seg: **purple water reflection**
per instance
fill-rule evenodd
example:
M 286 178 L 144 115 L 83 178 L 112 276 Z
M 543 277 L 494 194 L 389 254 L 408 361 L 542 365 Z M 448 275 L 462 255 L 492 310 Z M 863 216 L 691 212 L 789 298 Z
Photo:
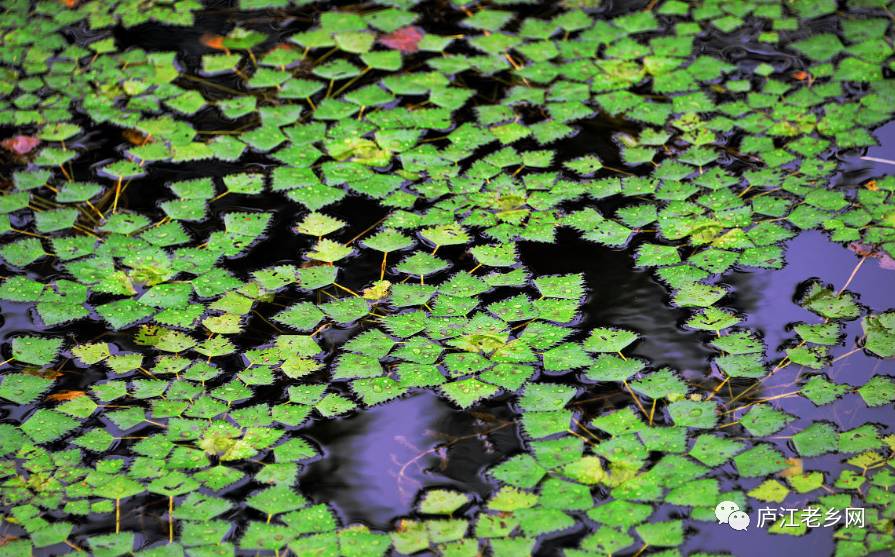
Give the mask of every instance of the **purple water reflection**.
M 844 166 L 845 173 L 859 173 L 864 176 L 873 176 L 895 174 L 895 167 L 893 153 L 893 146 L 895 146 L 895 122 L 890 122 L 875 130 L 873 134 L 878 140 L 881 145 L 869 147 L 862 158 L 857 156 L 846 159 Z
M 318 499 L 333 503 L 351 518 L 358 518 L 378 527 L 387 527 L 392 518 L 410 513 L 417 490 L 422 486 L 446 480 L 426 470 L 436 466 L 439 458 L 437 450 L 432 448 L 438 443 L 438 434 L 432 429 L 452 411 L 450 407 L 431 393 L 420 393 L 413 396 L 367 410 L 353 417 L 326 424 L 311 430 L 311 436 L 319 440 L 325 451 L 323 459 L 309 466 L 301 481 L 302 490 L 316 495 Z M 356 509 L 364 509 L 359 516 Z
M 507 454 L 520 450 L 515 427 L 509 427 L 511 415 L 509 408 L 502 404 L 487 406 L 473 413 L 457 410 L 432 392 L 424 391 L 367 410 L 347 419 L 320 422 L 303 432 L 318 442 L 324 452 L 323 458 L 307 466 L 300 477 L 301 490 L 316 501 L 333 504 L 342 514 L 347 523 L 362 522 L 376 528 L 387 529 L 395 519 L 409 514 L 421 489 L 434 486 L 453 486 L 468 493 L 487 496 L 493 486 L 479 474 L 482 470 L 504 460 Z
M 844 285 L 860 259 L 854 252 L 830 241 L 821 232 L 812 231 L 801 234 L 789 242 L 786 251 L 786 265 L 782 270 L 733 273 L 726 281 L 734 286 L 736 308 L 746 314 L 745 325 L 763 332 L 771 357 L 784 340 L 792 337 L 793 333 L 786 330 L 786 325 L 797 322 L 817 323 L 821 320 L 809 311 L 800 307 L 793 298 L 799 285 L 813 277 L 819 278 L 822 282 L 831 284 L 837 289 Z M 895 271 L 882 268 L 876 259 L 870 258 L 863 264 L 850 284 L 848 290 L 859 295 L 860 302 L 876 313 L 895 307 Z M 850 341 L 856 334 L 861 335 L 860 320 L 850 322 L 846 330 Z

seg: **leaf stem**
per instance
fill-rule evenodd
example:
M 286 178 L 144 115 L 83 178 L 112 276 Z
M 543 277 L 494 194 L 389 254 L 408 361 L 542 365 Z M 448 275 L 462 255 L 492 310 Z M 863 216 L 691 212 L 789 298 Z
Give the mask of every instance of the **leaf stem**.
M 114 199 L 113 202 L 112 212 L 113 214 L 117 212 L 117 207 L 121 190 L 123 177 L 119 176 L 116 186 Z
M 637 396 L 632 389 L 626 379 L 622 382 L 630 394 L 632 398 L 638 407 L 645 417 L 649 417 L 648 413 Z
M 856 275 L 868 257 L 868 255 L 864 255 L 858 262 L 855 266 L 850 275 L 843 286 L 837 291 L 836 296 L 840 296 L 848 287 L 854 279 Z

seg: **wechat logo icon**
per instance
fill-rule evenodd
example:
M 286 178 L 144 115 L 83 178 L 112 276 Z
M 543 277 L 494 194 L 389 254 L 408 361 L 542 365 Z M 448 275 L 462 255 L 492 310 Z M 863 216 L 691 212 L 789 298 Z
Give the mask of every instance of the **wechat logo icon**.
M 735 530 L 746 531 L 750 523 L 750 518 L 748 514 L 740 510 L 738 504 L 732 501 L 722 501 L 715 507 L 715 514 L 720 524 L 725 523 Z

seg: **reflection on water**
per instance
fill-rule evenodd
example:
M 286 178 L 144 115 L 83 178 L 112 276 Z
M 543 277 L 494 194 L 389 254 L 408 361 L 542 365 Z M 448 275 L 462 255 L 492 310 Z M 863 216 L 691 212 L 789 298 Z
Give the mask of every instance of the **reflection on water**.
M 817 528 L 811 529 L 803 536 L 776 535 L 768 533 L 767 529 L 755 527 L 755 522 L 745 531 L 734 531 L 727 525 L 714 522 L 697 523 L 695 533 L 687 538 L 681 549 L 683 554 L 690 554 L 694 551 L 707 552 L 717 552 L 738 557 L 788 557 L 796 555 L 816 556 L 832 554 L 833 549 L 831 540 L 833 528 Z M 749 512 L 754 522 L 758 513 L 754 509 Z M 798 505 L 787 500 L 786 507 L 798 507 Z M 775 504 L 769 504 L 772 508 Z
M 641 338 L 629 353 L 647 360 L 655 367 L 670 366 L 683 372 L 705 369 L 707 358 L 712 354 L 701 341 L 701 333 L 683 329 L 681 324 L 691 315 L 690 311 L 669 306 L 670 291 L 655 279 L 652 270 L 634 268 L 631 250 L 613 250 L 582 239 L 570 231 L 564 231 L 559 234 L 559 241 L 554 245 L 538 243 L 522 243 L 521 256 L 533 274 L 584 273 L 589 296 L 583 307 L 584 316 L 580 326 L 584 330 L 605 326 L 624 327 L 638 332 Z
M 804 232 L 789 242 L 786 251 L 786 265 L 783 269 L 731 273 L 724 281 L 734 286 L 733 302 L 736 309 L 746 315 L 745 325 L 763 332 L 771 358 L 784 341 L 794 335 L 786 329 L 786 325 L 799 321 L 818 322 L 818 318 L 798 305 L 794 299 L 798 286 L 814 276 L 838 289 L 845 284 L 861 258 L 854 252 L 830 241 L 819 231 Z M 881 267 L 877 259 L 868 259 L 857 272 L 847 290 L 858 295 L 860 302 L 874 312 L 880 312 L 895 307 L 895 272 Z M 851 346 L 850 341 L 862 334 L 859 319 L 848 323 L 846 345 Z
M 393 520 L 410 512 L 420 489 L 432 486 L 452 486 L 467 492 L 487 496 L 492 486 L 481 477 L 480 471 L 504 459 L 519 448 L 509 409 L 503 405 L 473 413 L 459 411 L 431 392 L 420 392 L 404 398 L 372 408 L 350 418 L 316 423 L 304 433 L 317 442 L 324 452 L 323 458 L 307 466 L 300 479 L 301 490 L 316 501 L 334 504 L 348 523 L 363 522 L 373 527 L 387 529 Z

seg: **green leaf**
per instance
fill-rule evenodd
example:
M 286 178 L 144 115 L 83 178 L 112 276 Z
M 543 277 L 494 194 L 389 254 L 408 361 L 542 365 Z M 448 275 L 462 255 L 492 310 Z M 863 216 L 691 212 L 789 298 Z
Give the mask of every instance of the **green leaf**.
M 646 523 L 634 528 L 645 544 L 658 547 L 675 547 L 681 545 L 684 540 L 683 522 L 680 520 L 674 520 L 670 521 Z
M 717 422 L 717 406 L 716 402 L 706 401 L 680 400 L 669 404 L 668 410 L 673 420 L 676 425 L 705 429 L 713 428 Z
M 479 401 L 497 394 L 498 388 L 487 384 L 472 378 L 441 385 L 439 388 L 447 397 L 462 408 L 467 408 Z
M 784 412 L 774 409 L 767 405 L 755 405 L 740 419 L 740 423 L 752 434 L 759 437 L 766 436 L 775 433 L 781 429 L 787 424 L 796 418 Z
M 12 357 L 19 362 L 41 366 L 45 366 L 55 360 L 62 345 L 62 339 L 31 336 L 25 336 L 12 338 Z
M 887 312 L 882 314 L 866 316 L 863 321 L 862 325 L 866 335 L 865 348 L 869 351 L 883 358 L 887 358 L 895 356 L 895 312 Z
M 40 241 L 35 238 L 25 238 L 0 246 L 0 255 L 8 264 L 18 267 L 24 267 L 45 256 L 46 254 Z
M 431 254 L 424 252 L 415 252 L 415 253 L 403 259 L 395 268 L 400 272 L 416 276 L 426 276 L 440 271 L 446 269 L 449 265 L 447 261 Z
M 764 352 L 764 343 L 749 330 L 744 332 L 737 332 L 715 338 L 711 343 L 711 345 L 729 354 L 736 355 L 748 354 Z
M 678 378 L 676 374 L 667 369 L 664 369 L 653 373 L 645 375 L 639 380 L 631 383 L 631 387 L 636 391 L 652 399 L 656 399 L 667 398 L 671 400 L 684 396 L 687 392 L 688 388 L 685 382 Z
M 132 178 L 144 175 L 145 174 L 145 170 L 137 164 L 129 160 L 120 160 L 102 167 L 101 172 L 106 175 L 117 179 Z
M 300 302 L 274 315 L 273 319 L 278 322 L 301 331 L 311 331 L 323 319 L 324 315 L 314 304 L 307 302 Z
M 860 315 L 860 308 L 850 293 L 844 292 L 840 294 L 835 293 L 832 288 L 826 287 L 817 282 L 813 282 L 800 300 L 800 305 L 821 316 L 830 319 L 854 319 Z
M 761 477 L 778 472 L 788 467 L 788 464 L 783 455 L 767 444 L 762 443 L 734 457 L 736 468 L 740 475 L 744 477 Z
M 318 241 L 312 250 L 306 253 L 306 257 L 313 260 L 331 263 L 342 259 L 352 253 L 352 248 L 337 242 L 325 238 Z
M 421 236 L 436 246 L 462 245 L 468 243 L 471 238 L 464 228 L 456 224 L 447 224 L 434 227 L 425 228 L 420 231 Z
M 766 375 L 768 371 L 763 360 L 762 354 L 758 353 L 740 354 L 722 356 L 715 359 L 715 363 L 730 377 L 736 377 L 757 378 Z
M 818 406 L 829 404 L 850 390 L 849 386 L 836 384 L 829 382 L 826 378 L 816 375 L 809 379 L 801 389 L 801 394 L 812 402 Z
M 401 250 L 411 246 L 412 240 L 396 230 L 387 228 L 363 240 L 362 244 L 366 247 L 382 252 L 389 252 Z
M 895 401 L 895 380 L 882 375 L 876 375 L 858 389 L 858 393 L 862 398 L 867 406 L 873 407 L 885 405 Z
M 96 306 L 97 313 L 106 320 L 113 329 L 121 329 L 132 325 L 156 313 L 153 309 L 134 300 L 128 299 L 124 299 Z
M 654 244 L 642 244 L 638 250 L 636 264 L 643 267 L 658 266 L 667 266 L 676 264 L 681 262 L 677 249 L 673 246 L 666 246 Z
M 534 280 L 535 285 L 544 297 L 573 300 L 579 300 L 585 296 L 584 284 L 584 277 L 581 273 L 580 274 L 567 275 L 545 276 L 539 277 Z
M 31 438 L 35 443 L 40 444 L 51 442 L 56 440 L 75 428 L 79 427 L 80 422 L 53 410 L 45 409 L 37 409 L 21 426 L 21 430 Z
M 325 417 L 331 417 L 343 414 L 352 410 L 357 406 L 350 400 L 337 394 L 329 394 L 317 403 L 314 407 Z
M 799 454 L 804 457 L 811 457 L 820 455 L 829 452 L 835 448 L 829 441 L 837 436 L 837 430 L 831 425 L 824 422 L 815 422 L 796 434 L 792 436 L 792 441 Z
M 584 343 L 584 348 L 592 352 L 603 352 L 612 353 L 619 352 L 628 346 L 640 337 L 636 333 L 622 329 L 614 329 L 601 327 L 592 330 L 588 338 Z
M 267 515 L 274 515 L 283 513 L 301 508 L 307 505 L 306 499 L 288 486 L 275 486 L 260 491 L 251 496 L 246 499 L 246 503 L 251 507 L 257 509 Z
M 627 407 L 622 409 L 606 413 L 596 418 L 592 421 L 592 425 L 614 436 L 635 432 L 646 427 L 638 414 L 635 414 L 631 408 Z
M 710 434 L 703 434 L 698 437 L 690 452 L 691 456 L 708 466 L 718 466 L 725 462 L 739 452 L 745 447 L 744 443 L 739 442 Z
M 298 225 L 295 230 L 300 233 L 319 237 L 324 236 L 338 230 L 346 225 L 343 221 L 317 212 L 312 212 L 307 215 Z
M 31 533 L 31 540 L 37 548 L 41 548 L 59 544 L 67 540 L 73 529 L 73 524 L 66 522 L 55 522 L 37 530 Z
M 53 384 L 52 380 L 37 376 L 17 373 L 4 375 L 2 384 L 0 384 L 0 397 L 20 405 L 28 404 L 36 400 L 38 396 L 45 392 Z
M 517 262 L 516 245 L 511 243 L 506 244 L 488 245 L 475 246 L 470 250 L 475 258 L 482 264 L 494 267 L 508 267 L 513 265 Z
M 470 496 L 456 491 L 443 489 L 435 489 L 426 492 L 420 501 L 419 506 L 419 511 L 424 514 L 439 514 L 450 515 L 465 505 L 470 501 Z
M 575 394 L 575 389 L 568 386 L 553 384 L 529 384 L 519 402 L 523 410 L 527 412 L 534 411 L 550 411 L 563 409 Z
M 363 298 L 353 297 L 349 297 L 325 303 L 319 307 L 332 319 L 338 323 L 346 324 L 359 319 L 367 315 L 369 311 L 367 303 Z

